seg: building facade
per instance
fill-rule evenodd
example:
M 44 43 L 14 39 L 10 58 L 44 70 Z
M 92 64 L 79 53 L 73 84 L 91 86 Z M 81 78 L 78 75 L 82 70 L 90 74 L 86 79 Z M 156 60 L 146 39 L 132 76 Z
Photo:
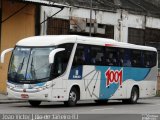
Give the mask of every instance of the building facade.
M 2 51 L 8 48 L 14 47 L 17 41 L 23 38 L 36 35 L 35 34 L 35 18 L 36 6 L 32 4 L 20 3 L 20 2 L 5 0 L 1 0 L 1 10 L 2 8 L 1 15 L 1 32 L 0 51 Z M 5 58 L 5 64 L 1 64 L 0 62 L 0 93 L 5 93 L 6 91 L 6 87 L 7 73 L 10 54 L 6 54 L 8 55 Z
M 151 0 L 153 1 L 145 0 L 93 0 L 93 7 L 91 20 L 92 22 L 91 26 L 91 30 L 92 36 L 111 38 L 117 41 L 124 42 L 132 43 L 134 44 L 152 46 L 157 48 L 159 56 L 159 69 L 160 67 L 160 11 L 160 0 Z M 44 6 L 41 7 L 41 35 L 73 34 L 84 35 L 89 36 L 90 26 L 90 1 L 80 0 L 51 0 L 58 3 L 63 4 L 67 6 L 63 10 L 56 8 L 52 8 Z M 157 86 L 159 92 L 160 90 L 160 79 L 158 79 L 158 83 Z
M 23 38 L 36 35 L 52 35 L 71 34 L 75 34 L 89 36 L 90 26 L 90 1 L 82 0 L 0 0 L 0 17 L 1 21 L 0 28 L 1 33 L 0 36 L 0 52 L 7 48 L 14 47 L 17 41 Z M 126 42 L 142 45 L 147 45 L 156 47 L 160 52 L 160 12 L 159 1 L 157 0 L 157 4 L 153 3 L 148 0 L 93 0 L 93 5 L 91 24 L 91 35 L 98 37 L 111 38 L 117 41 Z M 6 63 L 4 64 L 0 64 L 0 92 L 5 94 L 6 90 L 7 71 L 10 55 L 8 54 L 5 59 Z
M 157 6 L 145 0 L 93 0 L 92 21 L 91 27 L 92 36 L 95 36 L 115 39 L 116 41 L 127 42 L 135 44 L 152 46 L 157 48 L 160 52 L 160 39 L 159 41 L 160 35 L 160 7 Z M 41 8 L 41 35 L 45 35 L 47 34 L 51 35 L 58 34 L 70 34 L 89 35 L 90 21 L 90 1 L 80 0 L 51 0 L 61 4 L 68 5 L 62 10 L 58 8 L 54 8 L 43 6 Z M 44 22 L 42 21 L 47 20 Z
M 0 53 L 4 50 L 8 48 L 13 48 L 17 42 L 21 39 L 32 36 L 39 35 L 40 35 L 40 9 L 41 5 L 53 7 L 61 8 L 61 6 L 53 4 L 50 3 L 50 2 L 43 0 L 0 0 L 0 21 L 1 19 L 0 28 Z M 0 93 L 6 93 L 6 85 L 7 75 L 9 60 L 11 54 L 7 54 L 5 58 L 5 64 L 1 64 L 0 62 Z

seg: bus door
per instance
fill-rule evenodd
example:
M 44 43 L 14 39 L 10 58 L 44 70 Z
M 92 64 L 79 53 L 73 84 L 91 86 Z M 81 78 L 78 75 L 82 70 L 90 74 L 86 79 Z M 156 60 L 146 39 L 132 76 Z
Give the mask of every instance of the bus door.
M 74 45 L 69 43 L 67 44 L 63 44 L 58 46 L 58 48 L 63 48 L 66 50 L 56 53 L 56 54 L 54 58 L 54 62 L 52 66 L 52 69 L 51 76 L 54 80 L 53 79 L 53 84 L 55 84 L 54 88 L 66 88 L 66 82 L 65 82 L 68 78 L 65 73 L 66 73 L 66 71 L 69 60 L 72 50 L 73 46 Z

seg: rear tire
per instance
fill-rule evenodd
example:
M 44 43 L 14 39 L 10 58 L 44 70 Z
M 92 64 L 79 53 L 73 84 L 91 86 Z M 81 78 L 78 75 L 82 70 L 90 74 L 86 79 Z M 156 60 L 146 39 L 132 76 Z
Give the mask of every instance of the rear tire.
M 79 96 L 79 92 L 78 94 L 76 87 L 75 89 L 74 87 L 70 90 L 69 97 L 68 101 L 64 101 L 65 106 L 67 106 L 71 107 L 76 106 L 77 101 L 78 101 Z
M 32 107 L 38 107 L 41 103 L 41 101 L 36 101 L 30 100 L 28 101 Z
M 139 98 L 139 89 L 137 87 L 133 87 L 131 93 L 130 99 L 126 99 L 122 100 L 123 103 L 128 104 L 136 104 Z

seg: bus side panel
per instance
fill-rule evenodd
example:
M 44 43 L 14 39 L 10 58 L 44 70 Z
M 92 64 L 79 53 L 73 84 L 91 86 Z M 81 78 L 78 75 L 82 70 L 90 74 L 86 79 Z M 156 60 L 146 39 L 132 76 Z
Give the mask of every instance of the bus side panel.
M 124 67 L 125 68 L 119 67 L 109 67 L 97 66 L 96 68 L 101 71 L 101 76 L 100 91 L 99 95 L 100 93 L 99 99 L 120 99 L 127 98 L 129 97 L 131 92 L 130 92 L 133 86 L 138 84 L 139 82 L 144 81 L 147 75 L 149 74 L 150 70 L 149 68 L 142 68 Z
M 84 66 L 83 69 L 84 73 L 83 71 L 83 78 L 85 89 L 86 95 L 86 99 L 93 99 L 91 100 L 95 99 L 99 99 L 100 86 L 101 72 L 96 70 L 96 67 L 94 66 Z
M 157 85 L 157 66 L 156 66 L 152 68 L 151 67 L 150 71 L 146 77 L 144 81 L 139 82 L 139 84 L 138 84 L 140 87 L 140 98 L 142 98 L 151 97 L 156 95 Z
M 72 86 L 77 85 L 80 87 L 80 100 L 81 100 L 98 99 L 99 97 L 100 80 L 101 73 L 98 70 L 97 72 L 94 66 L 90 66 L 86 65 L 87 66 L 79 66 L 74 68 L 70 71 L 69 78 L 67 83 L 67 87 L 68 91 L 69 92 L 72 87 Z
M 78 67 L 71 71 L 67 86 L 70 86 L 68 90 L 70 90 L 72 86 L 76 84 L 80 86 L 80 99 L 82 100 L 86 100 L 93 99 L 91 100 L 98 99 L 122 99 L 129 98 L 131 93 L 132 88 L 135 84 L 139 86 L 140 93 L 140 97 L 150 97 L 154 95 L 155 95 L 155 90 L 156 80 L 155 78 L 156 74 L 151 75 L 151 77 L 147 77 L 152 73 L 152 69 L 148 68 L 125 67 L 103 66 L 94 66 L 86 65 L 84 66 Z
M 138 84 L 140 88 L 140 98 L 143 98 L 152 97 L 156 95 L 156 81 L 151 81 L 153 80 L 149 81 L 142 81 L 138 83 Z
M 126 98 L 126 86 L 123 86 L 123 69 L 122 67 L 118 67 L 104 66 L 98 66 L 96 67 L 97 71 L 101 71 L 100 87 L 99 99 L 110 99 L 112 97 L 117 98 L 115 99 L 122 98 Z M 115 93 L 116 91 L 116 95 Z

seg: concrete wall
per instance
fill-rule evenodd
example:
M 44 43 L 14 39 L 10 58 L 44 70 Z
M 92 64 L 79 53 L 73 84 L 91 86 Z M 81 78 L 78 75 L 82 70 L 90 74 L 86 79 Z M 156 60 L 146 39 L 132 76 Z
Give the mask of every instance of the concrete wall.
M 144 0 L 155 5 L 159 7 L 160 5 L 160 0 Z
M 16 42 L 23 38 L 30 36 L 36 35 L 35 34 L 35 6 L 33 5 L 28 5 L 28 6 L 23 9 L 23 10 L 6 21 L 2 23 L 1 40 L 2 40 L 1 47 L 1 51 L 2 51 L 8 48 L 13 47 L 15 46 Z M 14 2 L 10 2 L 6 0 L 3 0 L 2 11 L 2 21 L 24 6 L 25 4 L 18 3 Z M 1 64 L 0 62 L 0 93 L 5 93 L 6 91 L 6 84 L 7 76 L 8 66 L 10 55 L 11 54 L 7 54 L 7 55 L 5 58 L 5 64 Z
M 111 25 L 115 26 L 114 27 L 114 39 L 118 41 L 127 42 L 128 42 L 128 28 L 130 27 L 134 28 L 145 29 L 145 27 L 160 29 L 160 20 L 159 18 L 147 17 L 140 15 L 131 14 L 124 10 L 117 10 L 117 12 L 113 13 L 114 12 L 96 11 L 93 10 L 92 17 L 93 21 L 97 23 Z M 90 17 L 90 10 L 88 9 L 81 8 L 77 8 L 73 7 L 75 8 L 66 8 L 62 11 L 53 17 L 58 18 L 65 19 L 69 19 L 73 17 L 89 19 Z M 59 10 L 58 8 L 46 7 L 42 7 L 41 16 L 41 21 L 42 21 L 48 16 L 50 16 L 57 12 Z M 46 29 L 47 23 L 43 23 L 41 27 L 42 27 L 41 34 L 46 34 Z M 87 30 L 86 32 L 89 30 L 85 29 Z M 99 30 L 101 30 L 100 28 Z

